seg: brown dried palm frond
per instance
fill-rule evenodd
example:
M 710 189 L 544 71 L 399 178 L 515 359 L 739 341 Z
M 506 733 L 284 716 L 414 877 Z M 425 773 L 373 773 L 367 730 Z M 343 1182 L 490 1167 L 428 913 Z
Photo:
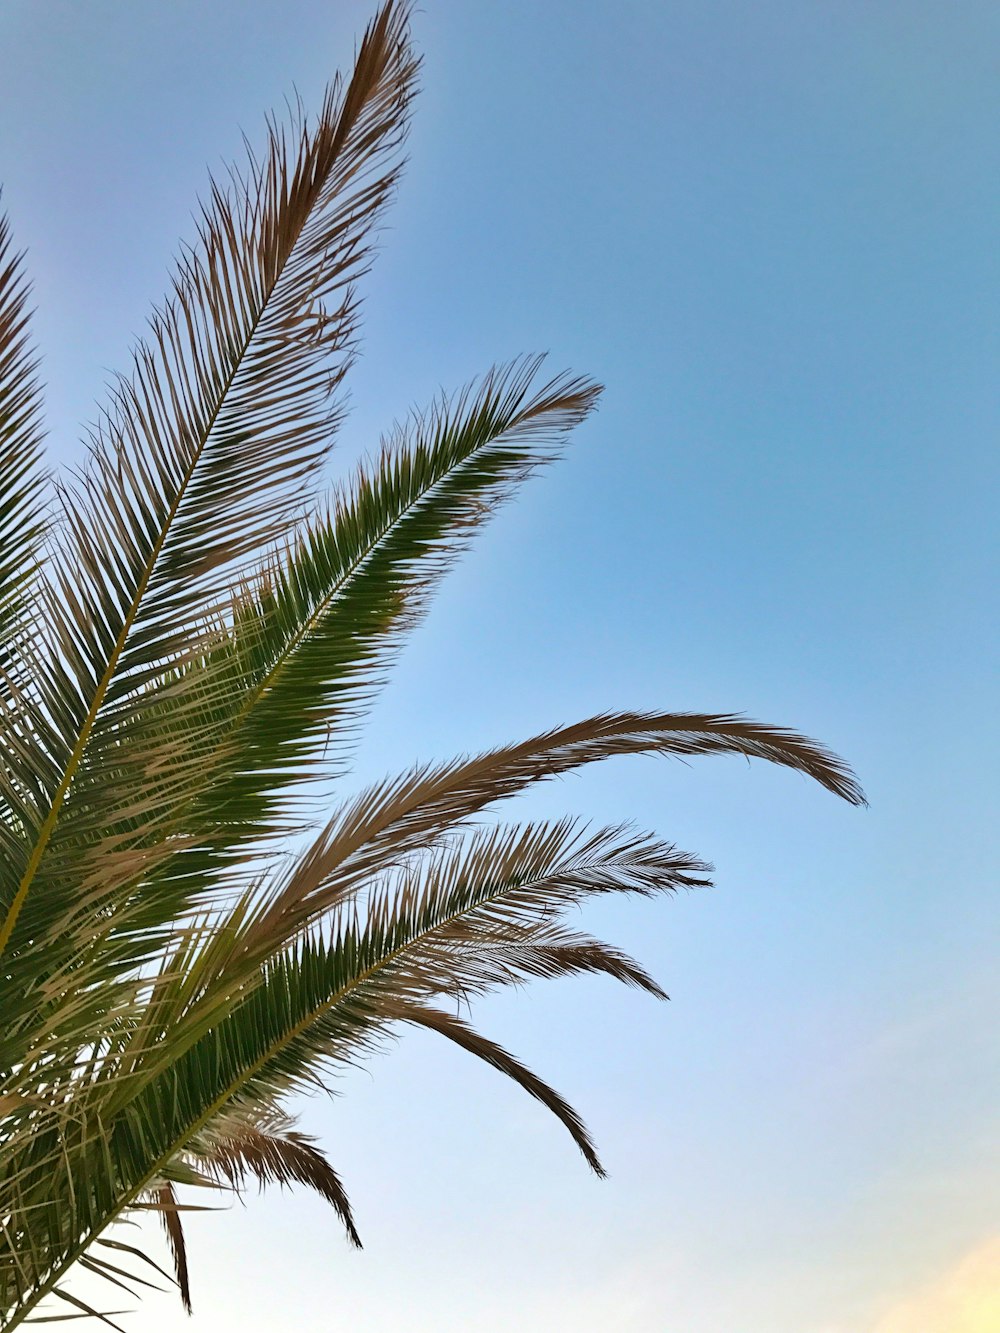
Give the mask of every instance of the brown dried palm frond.
M 237 1105 L 230 1108 L 196 1137 L 186 1150 L 186 1154 L 202 1172 L 242 1193 L 251 1177 L 261 1188 L 270 1184 L 287 1185 L 300 1184 L 312 1189 L 331 1204 L 341 1219 L 351 1243 L 360 1248 L 361 1244 L 348 1198 L 340 1177 L 309 1136 L 297 1131 L 292 1117 L 276 1109 Z
M 175 1267 L 177 1285 L 182 1302 L 187 1312 L 192 1313 L 192 1305 L 185 1238 L 177 1204 L 177 1195 L 171 1182 L 164 1182 L 155 1191 L 154 1200 L 160 1215 L 168 1240 Z

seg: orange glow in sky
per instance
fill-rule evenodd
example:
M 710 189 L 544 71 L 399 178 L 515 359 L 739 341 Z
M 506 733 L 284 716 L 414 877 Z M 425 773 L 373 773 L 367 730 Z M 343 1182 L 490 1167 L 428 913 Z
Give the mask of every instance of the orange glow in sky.
M 918 1294 L 894 1308 L 877 1323 L 872 1333 L 997 1333 L 1000 1328 L 1000 1235 L 975 1249 L 954 1267 Z

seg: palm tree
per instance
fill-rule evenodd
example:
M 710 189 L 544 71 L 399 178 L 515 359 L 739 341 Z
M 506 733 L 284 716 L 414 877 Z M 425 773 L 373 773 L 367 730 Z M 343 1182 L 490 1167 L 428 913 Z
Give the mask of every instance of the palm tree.
M 388 0 L 364 34 L 350 78 L 332 84 L 316 121 L 270 122 L 266 149 L 211 189 L 195 246 L 182 250 L 171 291 L 90 434 L 85 467 L 50 489 L 40 461 L 40 403 L 21 266 L 0 223 L 0 1098 L 0 1317 L 13 1329 L 51 1295 L 80 1315 L 99 1313 L 65 1286 L 73 1264 L 127 1287 L 145 1280 L 144 1254 L 108 1232 L 114 1222 L 150 1209 L 164 1220 L 183 1302 L 190 1307 L 180 1189 L 297 1181 L 321 1192 L 358 1240 L 340 1177 L 287 1113 L 288 1099 L 408 1025 L 431 1029 L 510 1077 L 560 1118 L 594 1172 L 602 1167 L 582 1121 L 558 1093 L 455 1013 L 456 1001 L 532 977 L 601 972 L 657 996 L 662 991 L 636 961 L 566 924 L 566 910 L 598 892 L 662 893 L 707 883 L 704 862 L 629 826 L 587 830 L 574 821 L 482 825 L 483 811 L 544 779 L 617 754 L 743 754 L 798 769 L 854 804 L 864 799 L 849 769 L 808 738 L 730 715 L 610 712 L 482 753 L 415 767 L 344 798 L 305 842 L 312 778 L 337 772 L 371 695 L 443 574 L 486 519 L 594 407 L 599 387 L 568 374 L 542 381 L 537 360 L 505 366 L 395 428 L 375 458 L 330 492 L 321 481 L 357 336 L 356 281 L 369 262 L 372 237 L 394 188 L 418 63 L 408 42 L 407 5 Z

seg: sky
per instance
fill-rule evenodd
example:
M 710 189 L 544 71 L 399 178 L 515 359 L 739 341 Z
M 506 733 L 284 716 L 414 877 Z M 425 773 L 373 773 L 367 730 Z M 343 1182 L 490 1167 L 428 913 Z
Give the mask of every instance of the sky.
M 337 459 L 352 459 L 409 409 L 523 351 L 601 379 L 607 393 L 561 459 L 497 517 L 444 587 L 378 703 L 344 792 L 413 761 L 486 747 L 613 707 L 741 712 L 818 736 L 856 766 L 871 808 L 854 810 L 793 774 L 735 760 L 616 760 L 532 794 L 509 813 L 634 820 L 716 863 L 716 887 L 680 899 L 588 906 L 585 926 L 635 953 L 672 995 L 668 1006 L 596 979 L 541 984 L 476 1004 L 474 1020 L 560 1089 L 586 1117 L 610 1174 L 597 1181 L 549 1114 L 486 1067 L 413 1035 L 341 1081 L 337 1097 L 302 1104 L 302 1128 L 319 1136 L 351 1192 L 365 1249 L 353 1252 L 321 1199 L 276 1191 L 188 1222 L 195 1315 L 186 1323 L 174 1295 L 151 1296 L 127 1328 L 252 1333 L 278 1328 L 541 1333 L 991 1333 L 1000 1327 L 996 851 L 989 820 L 998 739 L 987 679 L 996 657 L 991 485 L 996 479 L 1000 165 L 1000 9 L 970 0 L 758 0 L 510 0 L 500 5 L 424 0 L 412 26 L 424 63 L 406 174 L 366 291 L 364 348 Z M 78 461 L 80 430 L 157 298 L 206 180 L 295 88 L 312 108 L 372 13 L 368 2 L 9 0 L 0 8 L 0 180 L 34 285 L 54 460 Z

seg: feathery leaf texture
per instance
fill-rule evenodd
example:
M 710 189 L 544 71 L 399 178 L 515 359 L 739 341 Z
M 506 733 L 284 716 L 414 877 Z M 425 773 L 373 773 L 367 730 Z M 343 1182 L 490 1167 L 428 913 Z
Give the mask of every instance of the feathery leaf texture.
M 120 1326 L 65 1285 L 76 1265 L 134 1297 L 160 1274 L 192 1309 L 191 1269 L 181 1216 L 203 1199 L 271 1185 L 311 1187 L 331 1205 L 352 1244 L 361 1245 L 344 1184 L 318 1145 L 296 1127 L 288 1105 L 412 1026 L 436 1033 L 512 1080 L 558 1119 L 598 1176 L 604 1171 L 583 1120 L 558 1092 L 454 1011 L 481 994 L 538 979 L 597 973 L 666 999 L 641 964 L 567 920 L 595 893 L 663 894 L 707 885 L 708 864 L 628 825 L 590 830 L 574 821 L 491 823 L 496 804 L 583 765 L 627 755 L 740 755 L 797 770 L 855 806 L 865 800 L 849 768 L 814 740 L 730 714 L 611 711 L 476 755 L 416 766 L 339 800 L 309 844 L 298 841 L 317 805 L 313 777 L 341 782 L 367 706 L 441 579 L 487 519 L 561 448 L 597 403 L 598 385 L 571 375 L 542 378 L 539 358 L 510 362 L 396 426 L 348 482 L 329 487 L 322 473 L 343 414 L 341 385 L 357 348 L 360 279 L 397 180 L 418 65 L 408 38 L 409 4 L 388 0 L 363 34 L 351 76 L 333 82 L 315 121 L 296 109 L 288 127 L 269 121 L 264 149 L 210 188 L 195 244 L 182 250 L 170 293 L 91 432 L 81 473 L 50 487 L 41 459 L 41 397 L 28 327 L 27 286 L 6 219 L 0 219 L 0 1003 L 0 1328 L 86 1316 Z M 114 1228 L 151 1212 L 161 1217 L 173 1275 Z

